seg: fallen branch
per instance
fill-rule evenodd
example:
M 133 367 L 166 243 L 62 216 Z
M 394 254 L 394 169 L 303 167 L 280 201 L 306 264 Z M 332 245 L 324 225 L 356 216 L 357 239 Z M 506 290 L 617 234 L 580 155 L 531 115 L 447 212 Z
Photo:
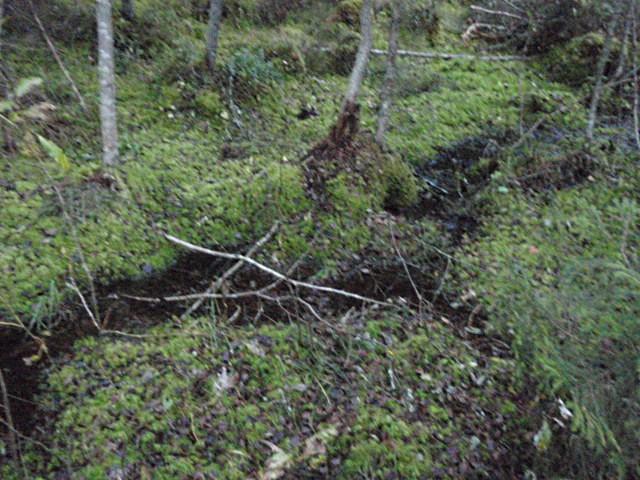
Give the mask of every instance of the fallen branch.
M 218 293 L 208 290 L 202 293 L 179 295 L 160 297 L 146 297 L 124 294 L 115 294 L 110 296 L 111 299 L 117 299 L 122 298 L 142 302 L 155 304 L 168 303 L 176 303 L 188 301 L 213 299 L 216 300 L 236 300 L 251 297 L 259 297 L 273 289 L 283 282 L 282 278 L 277 280 L 259 289 L 232 293 Z M 285 276 L 289 277 L 299 266 L 302 260 L 298 260 L 290 267 Z
M 212 282 L 210 286 L 204 293 L 204 295 L 215 293 L 220 290 L 225 281 L 233 275 L 243 266 L 245 262 L 238 260 L 234 265 L 220 276 L 217 280 Z M 247 255 L 249 257 L 253 256 L 257 252 L 273 237 L 279 228 L 280 224 L 277 221 L 266 234 L 248 250 Z M 180 316 L 183 319 L 189 316 L 199 309 L 202 304 L 207 297 L 201 297 L 196 300 L 196 302 Z
M 70 280 L 66 284 L 66 286 L 76 293 L 80 300 L 84 308 L 98 332 L 102 332 L 102 328 L 88 304 L 84 296 L 78 287 L 74 279 L 70 277 Z
M 471 5 L 471 9 L 475 11 L 492 15 L 504 16 L 507 17 L 527 22 L 527 19 L 521 16 L 505 11 L 492 10 L 482 7 L 474 5 Z
M 269 274 L 282 281 L 298 287 L 334 294 L 368 303 L 376 304 L 385 306 L 394 307 L 392 303 L 377 300 L 346 291 L 329 287 L 321 286 L 298 280 L 292 279 L 285 275 L 264 265 L 249 257 L 242 255 L 217 251 L 198 246 L 167 234 L 166 239 L 189 250 L 221 258 L 242 261 L 255 267 Z
M 396 55 L 400 56 L 433 59 L 451 60 L 460 59 L 464 59 L 482 61 L 502 61 L 506 62 L 513 61 L 529 61 L 531 57 L 508 55 L 481 55 L 458 53 L 446 53 L 423 51 L 425 52 L 406 50 L 398 50 Z M 376 49 L 372 49 L 370 54 L 380 56 L 387 56 L 388 52 L 384 50 Z

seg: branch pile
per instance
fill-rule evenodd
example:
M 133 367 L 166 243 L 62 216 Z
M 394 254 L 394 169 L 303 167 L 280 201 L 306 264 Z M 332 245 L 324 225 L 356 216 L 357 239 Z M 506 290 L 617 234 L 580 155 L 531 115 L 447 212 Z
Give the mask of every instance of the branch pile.
M 465 41 L 480 39 L 508 48 L 514 48 L 529 54 L 544 53 L 556 44 L 565 42 L 576 36 L 599 29 L 602 17 L 597 10 L 596 3 L 576 0 L 482 0 L 470 6 L 471 12 L 468 27 L 463 35 Z

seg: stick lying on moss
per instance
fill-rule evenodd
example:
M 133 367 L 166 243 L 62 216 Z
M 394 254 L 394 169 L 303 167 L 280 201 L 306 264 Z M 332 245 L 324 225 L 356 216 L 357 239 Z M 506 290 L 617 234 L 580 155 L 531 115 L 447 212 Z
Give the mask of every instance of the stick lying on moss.
M 377 300 L 346 291 L 329 287 L 321 286 L 298 280 L 292 279 L 281 273 L 266 266 L 247 256 L 217 251 L 198 246 L 167 234 L 165 238 L 170 241 L 193 251 L 221 258 L 240 261 L 247 263 L 273 276 L 282 281 L 298 287 L 334 294 L 362 301 L 368 303 L 376 304 L 391 307 L 396 306 L 391 303 Z
M 243 260 L 238 260 L 235 264 L 216 280 L 212 282 L 209 288 L 203 293 L 208 294 L 215 293 L 220 290 L 224 282 L 238 271 L 245 263 Z M 268 242 L 279 229 L 280 223 L 276 222 L 266 234 L 248 250 L 247 254 L 248 258 L 252 256 L 257 252 Z M 186 318 L 199 309 L 202 304 L 207 297 L 201 296 L 180 318 Z
M 423 52 L 407 50 L 397 50 L 397 56 L 413 57 L 431 59 L 439 59 L 446 60 L 463 59 L 487 61 L 529 61 L 531 57 L 510 55 L 481 55 L 458 53 Z M 388 55 L 388 51 L 377 49 L 371 49 L 371 55 L 384 56 Z

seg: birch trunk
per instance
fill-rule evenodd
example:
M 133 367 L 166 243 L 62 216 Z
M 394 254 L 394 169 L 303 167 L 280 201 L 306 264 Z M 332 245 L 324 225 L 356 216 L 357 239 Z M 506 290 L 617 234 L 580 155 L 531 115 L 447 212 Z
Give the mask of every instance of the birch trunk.
M 396 0 L 391 3 L 392 15 L 390 26 L 389 39 L 389 45 L 387 62 L 387 66 L 384 83 L 381 94 L 381 104 L 378 117 L 378 122 L 376 136 L 376 142 L 381 146 L 385 146 L 385 137 L 388 126 L 391 104 L 397 76 L 398 41 L 401 16 L 401 0 Z
M 217 57 L 218 43 L 223 5 L 223 0 L 210 0 L 209 17 L 207 35 L 207 65 L 211 71 L 215 70 L 216 59 Z
M 372 45 L 373 0 L 364 0 L 360 16 L 361 39 L 355 61 L 350 78 L 348 88 L 346 92 L 340 114 L 337 121 L 330 134 L 330 140 L 335 144 L 339 144 L 346 140 L 350 140 L 357 132 L 359 128 L 359 106 L 357 101 L 366 71 L 371 51 Z
M 4 0 L 0 0 L 0 98 L 9 99 L 9 82 L 8 73 L 6 72 L 3 60 L 3 27 L 5 3 Z M 0 131 L 2 139 L 0 141 L 0 147 L 8 150 L 12 150 L 14 146 L 14 142 L 9 129 L 5 122 L 0 122 Z
M 638 50 L 637 21 L 637 8 L 635 2 L 632 5 L 632 43 L 633 73 L 634 105 L 633 113 L 634 125 L 634 137 L 638 148 L 640 151 L 640 102 L 639 91 L 640 87 L 638 73 L 638 62 L 637 60 L 639 51 Z
M 134 0 L 122 0 L 121 7 L 121 13 L 122 17 L 129 21 L 133 21 L 135 18 L 135 9 Z
M 112 0 L 97 0 L 96 7 L 98 30 L 98 47 L 100 91 L 100 115 L 103 149 L 103 163 L 107 166 L 113 166 L 118 163 L 118 140 L 116 114 L 116 96 L 113 29 L 112 20 Z
M 366 70 L 372 46 L 372 31 L 373 15 L 372 0 L 364 0 L 360 16 L 360 21 L 361 39 L 353 69 L 351 73 L 348 89 L 345 96 L 344 104 L 356 104 L 359 95 Z

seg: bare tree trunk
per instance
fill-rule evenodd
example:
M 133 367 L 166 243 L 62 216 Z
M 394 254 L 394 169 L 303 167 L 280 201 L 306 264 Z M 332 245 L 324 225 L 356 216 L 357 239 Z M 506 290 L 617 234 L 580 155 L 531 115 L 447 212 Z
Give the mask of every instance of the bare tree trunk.
M 629 3 L 629 9 L 625 19 L 621 50 L 619 58 L 618 63 L 614 77 L 619 79 L 623 75 L 628 55 L 628 47 L 629 41 L 631 34 L 633 7 L 635 0 L 631 0 Z
M 2 42 L 1 38 L 2 38 L 3 29 L 2 29 L 4 17 L 4 0 L 0 0 L 0 51 L 1 53 Z
M 372 0 L 364 0 L 360 16 L 360 22 L 361 38 L 354 66 L 351 73 L 348 89 L 345 96 L 344 105 L 351 103 L 353 104 L 357 103 L 357 98 L 359 94 L 366 70 L 372 46 L 372 31 L 373 15 Z
M 3 61 L 3 26 L 5 7 L 5 0 L 0 0 L 0 96 L 6 99 L 9 97 L 9 77 Z M 0 147 L 9 150 L 13 150 L 15 146 L 15 142 L 14 142 L 8 127 L 4 122 L 1 122 L 0 131 L 2 134 L 2 143 Z
M 634 0 L 632 4 L 632 47 L 633 69 L 634 108 L 633 112 L 634 126 L 634 136 L 638 148 L 640 151 L 640 102 L 639 91 L 640 87 L 638 75 L 638 64 L 637 59 L 638 53 L 637 17 L 637 8 Z
M 207 65 L 212 72 L 215 68 L 217 55 L 219 34 L 220 30 L 222 12 L 223 4 L 223 0 L 210 0 L 209 17 L 207 35 Z
M 98 29 L 98 45 L 100 92 L 100 114 L 103 148 L 103 163 L 107 166 L 112 166 L 118 163 L 118 140 L 116 114 L 116 96 L 113 29 L 112 22 L 112 0 L 97 0 L 96 9 Z
M 606 66 L 610 58 L 612 44 L 618 20 L 618 15 L 616 11 L 608 27 L 603 50 L 598 62 L 596 74 L 596 81 L 592 98 L 586 134 L 588 141 L 593 141 L 595 127 L 597 119 L 598 109 L 603 89 L 605 72 Z
M 372 0 L 364 0 L 360 16 L 361 39 L 355 61 L 350 78 L 348 88 L 346 92 L 340 114 L 336 124 L 333 128 L 330 137 L 331 141 L 335 144 L 342 142 L 343 140 L 352 138 L 357 132 L 359 128 L 359 106 L 357 101 L 366 71 L 371 51 L 372 45 L 373 5 Z
M 134 0 L 122 0 L 121 7 L 121 13 L 122 17 L 129 21 L 133 21 L 135 18 L 135 11 Z
M 391 105 L 397 74 L 398 39 L 401 16 L 401 0 L 396 0 L 391 2 L 392 16 L 390 26 L 387 66 L 384 83 L 381 94 L 381 104 L 379 112 L 377 130 L 375 139 L 378 144 L 383 147 L 385 146 L 385 137 L 388 125 Z

